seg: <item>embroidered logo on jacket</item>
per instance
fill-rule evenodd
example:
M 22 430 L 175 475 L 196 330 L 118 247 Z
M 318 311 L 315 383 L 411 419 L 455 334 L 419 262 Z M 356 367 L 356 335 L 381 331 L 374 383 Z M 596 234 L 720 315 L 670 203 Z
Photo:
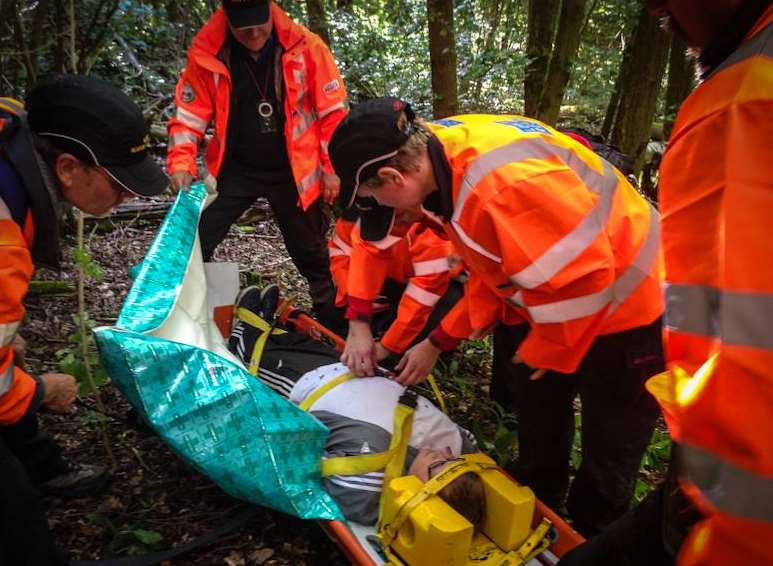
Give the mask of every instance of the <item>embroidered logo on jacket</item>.
M 192 103 L 195 99 L 195 92 L 192 86 L 187 82 L 183 84 L 181 96 L 182 101 L 186 103 Z
M 330 94 L 336 91 L 340 88 L 340 83 L 338 79 L 334 79 L 323 86 L 323 92 L 326 94 Z

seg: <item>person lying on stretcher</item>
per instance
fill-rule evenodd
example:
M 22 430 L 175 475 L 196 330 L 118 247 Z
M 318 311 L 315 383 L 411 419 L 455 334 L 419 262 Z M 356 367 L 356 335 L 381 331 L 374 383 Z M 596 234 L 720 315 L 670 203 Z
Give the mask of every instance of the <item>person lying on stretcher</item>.
M 347 367 L 339 361 L 339 354 L 330 347 L 303 334 L 289 331 L 269 336 L 262 351 L 258 368 L 251 364 L 256 343 L 263 332 L 245 320 L 244 309 L 272 326 L 279 295 L 279 289 L 274 284 L 261 290 L 249 286 L 238 296 L 235 324 L 227 347 L 266 385 L 295 404 L 301 405 L 326 383 L 348 373 Z M 384 375 L 347 380 L 327 391 L 312 403 L 308 410 L 330 430 L 323 457 L 357 456 L 362 454 L 384 452 L 389 449 L 393 431 L 395 408 L 405 388 Z M 478 452 L 472 434 L 456 424 L 424 397 L 418 395 L 403 473 L 413 474 L 425 483 L 459 459 L 459 455 Z M 367 525 L 376 524 L 379 512 L 379 503 L 384 477 L 383 470 L 359 475 L 332 475 L 324 478 L 325 486 L 348 520 Z M 437 494 L 478 529 L 485 516 L 485 496 L 483 484 L 478 475 L 472 472 L 461 475 Z

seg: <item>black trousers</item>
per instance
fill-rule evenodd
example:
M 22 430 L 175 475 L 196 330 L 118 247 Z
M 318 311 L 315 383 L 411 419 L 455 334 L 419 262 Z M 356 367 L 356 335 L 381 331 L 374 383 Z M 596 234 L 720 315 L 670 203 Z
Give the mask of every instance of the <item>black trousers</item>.
M 36 416 L 29 415 L 17 423 L 0 427 L 0 564 L 27 566 L 44 566 L 63 565 L 68 563 L 63 552 L 57 548 L 47 522 L 44 509 L 35 485 L 68 471 L 66 463 L 62 460 L 60 448 L 46 433 L 39 429 Z
M 272 208 L 288 252 L 301 274 L 309 283 L 311 297 L 316 308 L 333 303 L 335 292 L 330 271 L 326 237 L 329 221 L 322 207 L 322 202 L 319 198 L 305 212 L 297 203 L 299 197 L 295 184 L 290 173 L 265 174 L 249 171 L 228 160 L 223 165 L 218 181 L 218 197 L 204 212 L 200 221 L 199 234 L 204 260 L 209 262 L 216 247 L 226 236 L 231 225 L 260 197 L 266 198 Z
M 582 460 L 566 499 L 566 505 L 577 530 L 587 538 L 599 532 L 626 512 L 629 508 L 640 463 L 659 414 L 659 406 L 643 386 L 647 378 L 664 369 L 661 335 L 661 320 L 657 320 L 650 325 L 596 338 L 576 373 L 570 375 L 549 371 L 540 380 L 530 381 L 531 369 L 523 364 L 513 365 L 509 360 L 529 331 L 528 325 L 501 326 L 495 331 L 492 394 L 514 410 L 518 420 L 519 457 L 513 472 L 516 478 L 532 488 L 538 497 L 550 507 L 561 508 L 569 485 L 569 463 L 574 430 L 574 397 L 579 394 L 582 406 Z
M 595 536 L 565 555 L 558 566 L 593 566 L 602 564 L 612 566 L 670 566 L 674 564 L 680 547 L 690 529 L 701 517 L 700 512 L 691 504 L 678 485 L 678 446 L 673 446 L 673 457 L 665 480 L 640 503 L 614 522 L 599 535 Z

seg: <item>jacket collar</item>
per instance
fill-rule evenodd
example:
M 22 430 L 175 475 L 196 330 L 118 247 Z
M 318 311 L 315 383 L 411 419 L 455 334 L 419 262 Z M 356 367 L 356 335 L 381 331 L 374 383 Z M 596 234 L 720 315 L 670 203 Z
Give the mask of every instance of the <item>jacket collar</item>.
M 736 51 L 741 44 L 758 30 L 761 20 L 769 19 L 771 11 L 770 0 L 750 0 L 743 5 L 727 25 L 725 33 L 713 43 L 702 50 L 699 57 L 701 79 L 705 79 L 732 54 Z M 767 13 L 768 18 L 764 18 Z
M 450 222 L 453 212 L 452 174 L 450 165 L 443 146 L 439 139 L 433 135 L 428 138 L 427 147 L 429 157 L 432 167 L 436 185 L 439 188 L 427 197 L 422 205 L 424 209 L 437 217 L 441 217 L 444 222 Z
M 223 61 L 219 58 L 219 54 L 227 43 L 228 28 L 227 19 L 222 7 L 216 11 L 196 34 L 191 44 L 190 53 L 199 65 L 213 72 L 227 74 L 227 69 Z M 272 1 L 271 6 L 274 34 L 280 44 L 284 50 L 289 50 L 304 38 L 304 28 L 292 20 L 276 3 Z

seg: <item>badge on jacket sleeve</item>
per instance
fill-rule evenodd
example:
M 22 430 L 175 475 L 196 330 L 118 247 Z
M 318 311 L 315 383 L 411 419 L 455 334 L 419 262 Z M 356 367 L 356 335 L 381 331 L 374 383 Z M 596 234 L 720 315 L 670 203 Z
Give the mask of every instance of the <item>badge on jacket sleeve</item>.
M 334 92 L 340 88 L 340 84 L 338 79 L 334 79 L 324 85 L 322 90 L 324 94 L 330 94 Z
M 192 103 L 195 99 L 195 92 L 192 86 L 188 82 L 184 82 L 182 89 L 181 98 L 183 102 L 188 103 Z

